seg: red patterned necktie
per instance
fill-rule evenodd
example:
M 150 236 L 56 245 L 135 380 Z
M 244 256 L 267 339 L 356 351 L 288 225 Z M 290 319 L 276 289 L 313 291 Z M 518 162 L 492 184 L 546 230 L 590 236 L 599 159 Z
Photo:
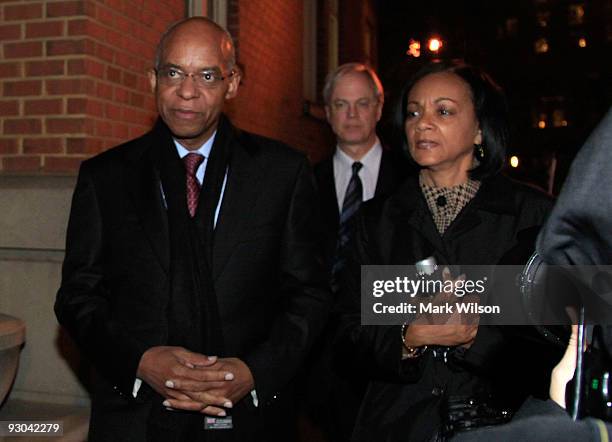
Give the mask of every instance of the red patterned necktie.
M 194 153 L 188 153 L 183 159 L 186 170 L 186 193 L 188 209 L 191 217 L 194 217 L 197 208 L 200 190 L 200 185 L 196 177 L 196 171 L 204 159 L 204 156 Z

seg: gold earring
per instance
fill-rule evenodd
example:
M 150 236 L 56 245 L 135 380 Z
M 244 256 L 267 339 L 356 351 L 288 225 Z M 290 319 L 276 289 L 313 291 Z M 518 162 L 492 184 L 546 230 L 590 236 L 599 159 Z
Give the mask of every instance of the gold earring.
M 476 157 L 480 160 L 484 159 L 485 155 L 484 147 L 483 144 L 474 144 L 475 152 Z

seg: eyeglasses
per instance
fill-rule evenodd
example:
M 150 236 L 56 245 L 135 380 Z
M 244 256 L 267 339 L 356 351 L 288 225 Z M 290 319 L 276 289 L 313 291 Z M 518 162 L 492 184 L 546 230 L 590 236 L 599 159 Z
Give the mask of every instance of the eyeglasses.
M 214 88 L 220 85 L 226 78 L 230 78 L 235 74 L 235 70 L 232 69 L 228 75 L 224 76 L 220 71 L 215 69 L 205 70 L 194 73 L 186 73 L 175 67 L 166 67 L 155 71 L 159 81 L 164 85 L 173 87 L 181 85 L 187 77 L 191 77 L 198 88 Z

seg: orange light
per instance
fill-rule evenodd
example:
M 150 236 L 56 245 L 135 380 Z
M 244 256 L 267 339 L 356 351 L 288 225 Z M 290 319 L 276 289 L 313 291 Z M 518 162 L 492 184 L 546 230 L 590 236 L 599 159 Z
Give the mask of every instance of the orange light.
M 443 45 L 442 41 L 440 39 L 436 38 L 430 38 L 428 42 L 428 49 L 432 52 L 438 52 Z
M 410 55 L 414 57 L 420 57 L 420 49 L 421 47 L 420 42 L 413 39 L 410 39 L 409 45 L 409 49 L 406 52 L 407 55 Z
M 580 38 L 578 41 L 578 46 L 582 48 L 585 48 L 587 46 L 587 42 L 585 38 Z
M 549 48 L 549 44 L 545 38 L 541 38 L 537 40 L 536 40 L 534 44 L 534 48 L 536 53 L 544 53 L 548 52 Z
M 546 122 L 544 120 L 540 120 L 538 123 L 538 128 L 542 129 L 546 128 Z

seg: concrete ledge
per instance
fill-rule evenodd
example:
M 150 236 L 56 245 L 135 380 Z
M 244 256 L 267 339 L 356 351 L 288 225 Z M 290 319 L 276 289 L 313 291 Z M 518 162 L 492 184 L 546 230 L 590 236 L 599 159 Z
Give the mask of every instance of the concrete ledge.
M 31 176 L 0 176 L 0 212 L 2 216 L 0 220 L 0 247 L 11 249 L 62 250 L 65 245 L 65 233 L 71 200 L 75 182 L 75 177 Z

